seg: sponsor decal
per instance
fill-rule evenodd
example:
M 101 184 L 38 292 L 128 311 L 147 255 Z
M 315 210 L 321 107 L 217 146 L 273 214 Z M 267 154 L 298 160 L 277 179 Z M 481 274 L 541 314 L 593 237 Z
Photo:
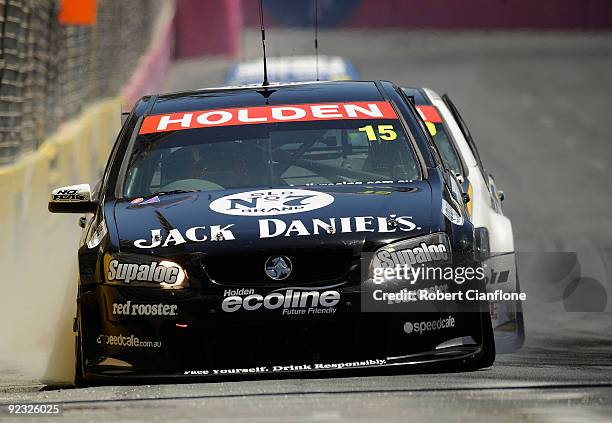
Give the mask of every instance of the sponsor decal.
M 340 300 L 340 294 L 337 290 L 326 289 L 333 288 L 338 285 L 328 287 L 310 288 L 292 287 L 279 289 L 264 295 L 255 293 L 255 289 L 225 290 L 221 307 L 224 312 L 231 313 L 241 310 L 247 311 L 264 310 L 280 310 L 281 315 L 287 316 L 304 315 L 327 314 L 334 314 L 336 311 L 336 307 Z
M 150 241 L 146 239 L 135 240 L 134 245 L 138 248 L 142 248 L 146 249 L 151 248 L 173 246 L 184 244 L 188 241 L 194 242 L 235 240 L 235 238 L 231 230 L 234 224 L 229 224 L 224 226 L 218 225 L 213 225 L 207 230 L 205 226 L 196 226 L 188 229 L 183 233 L 177 229 L 171 229 L 162 240 L 161 229 L 157 229 L 151 230 L 151 237 Z
M 75 189 L 62 189 L 55 191 L 53 195 L 52 194 L 53 201 L 64 201 L 68 202 L 75 201 L 83 201 L 87 200 L 87 196 Z
M 260 238 L 264 238 L 317 235 L 321 233 L 335 234 L 336 233 L 356 233 L 367 232 L 392 233 L 398 230 L 405 232 L 409 232 L 415 229 L 420 229 L 411 220 L 412 216 L 398 216 L 392 215 L 389 217 L 379 217 L 367 216 L 347 217 L 323 219 L 299 220 L 293 220 L 289 223 L 279 219 L 272 218 L 259 220 Z M 395 223 L 392 225 L 388 224 L 391 219 Z
M 153 304 L 134 304 L 129 300 L 125 303 L 113 303 L 112 314 L 120 316 L 178 316 L 178 305 L 174 305 L 161 303 Z
M 288 372 L 312 370 L 337 370 L 347 368 L 355 368 L 373 366 L 379 366 L 387 364 L 387 359 L 367 359 L 369 360 L 335 363 L 323 363 L 305 364 L 285 365 L 263 366 L 247 368 L 223 369 L 199 370 L 188 370 L 184 371 L 183 375 L 190 376 L 213 375 L 243 374 L 256 373 L 269 373 Z
M 375 119 L 397 119 L 397 115 L 389 102 L 382 101 L 374 102 L 331 103 L 321 104 L 300 104 L 203 110 L 146 116 L 138 133 L 146 134 L 188 129 L 256 124 L 299 122 L 328 120 Z
M 442 123 L 443 121 L 436 107 L 431 105 L 420 105 L 416 106 L 417 110 L 423 121 L 427 122 L 438 123 Z
M 289 221 L 273 218 L 258 220 L 260 239 L 283 237 L 311 236 L 325 234 L 375 232 L 382 233 L 407 232 L 422 229 L 412 222 L 412 216 L 400 216 L 392 215 L 388 217 L 363 216 L 305 220 L 297 219 Z M 147 249 L 180 245 L 188 242 L 223 241 L 235 240 L 236 238 L 231 228 L 236 225 L 228 224 L 223 226 L 219 225 L 210 226 L 209 232 L 205 226 L 198 226 L 187 229 L 183 234 L 179 229 L 173 228 L 163 237 L 161 228 L 150 230 L 150 239 L 140 239 L 133 242 L 137 248 Z
M 315 210 L 329 205 L 334 202 L 334 197 L 328 194 L 315 191 L 296 189 L 289 190 L 279 189 L 272 189 L 244 192 L 225 196 L 215 200 L 209 205 L 212 210 L 223 214 L 243 216 L 263 216 L 278 215 L 303 212 Z
M 142 202 L 140 203 L 143 205 L 148 204 L 159 203 L 160 201 L 159 197 L 157 196 L 155 196 Z
M 404 332 L 408 334 L 416 333 L 420 335 L 426 332 L 439 330 L 451 328 L 455 327 L 455 318 L 449 315 L 448 317 L 443 317 L 437 320 L 430 321 L 424 322 L 406 322 L 404 325 Z
M 200 370 L 195 370 L 185 371 L 183 375 L 191 375 L 195 376 L 204 375 L 221 375 L 238 374 L 261 373 L 267 372 L 269 371 L 268 367 L 263 366 L 259 367 L 244 368 L 226 369 Z
M 137 337 L 133 335 L 112 335 L 100 334 L 96 340 L 97 343 L 106 346 L 119 346 L 124 347 L 147 348 L 161 348 L 161 341 L 142 340 Z
M 435 106 L 417 106 L 417 110 L 420 116 L 424 122 L 431 136 L 437 136 L 437 129 L 435 125 L 437 123 L 442 123 L 442 118 L 441 118 L 437 109 Z
M 108 281 L 121 281 L 128 284 L 132 281 L 162 283 L 173 284 L 177 282 L 181 270 L 175 266 L 167 266 L 172 262 L 153 262 L 149 264 L 122 263 L 115 259 L 109 262 L 106 276 Z
M 351 181 L 347 182 L 347 181 L 328 183 L 306 183 L 305 186 L 332 186 L 355 185 L 365 185 L 388 184 L 412 183 L 412 180 L 378 180 L 376 181 Z
M 375 195 L 389 195 L 393 193 L 393 191 L 377 190 L 366 190 L 364 191 L 357 192 L 360 194 Z
M 408 248 L 397 251 L 392 251 L 382 250 L 376 253 L 376 257 L 378 260 L 377 265 L 384 268 L 400 266 L 412 266 L 417 264 L 421 264 L 438 261 L 445 261 L 449 259 L 449 256 L 446 245 L 441 243 L 437 244 L 427 244 L 423 241 L 419 246 L 412 248 Z
M 338 363 L 316 364 L 314 365 L 314 369 L 338 369 L 356 367 L 375 366 L 384 365 L 388 362 L 384 359 L 375 359 L 373 360 L 369 360 L 353 362 Z
M 83 184 L 81 185 L 77 185 L 64 187 L 53 190 L 51 194 L 51 201 L 58 202 L 75 202 L 90 201 L 90 186 L 87 184 Z
M 374 256 L 371 265 L 374 284 L 380 284 L 389 280 L 407 280 L 413 285 L 420 276 L 426 276 L 422 267 L 413 267 L 416 265 L 423 265 L 427 263 L 441 262 L 446 262 L 451 258 L 446 245 L 442 243 L 434 244 L 428 244 L 422 241 L 418 246 L 411 248 L 404 248 L 396 250 L 388 249 L 377 251 Z

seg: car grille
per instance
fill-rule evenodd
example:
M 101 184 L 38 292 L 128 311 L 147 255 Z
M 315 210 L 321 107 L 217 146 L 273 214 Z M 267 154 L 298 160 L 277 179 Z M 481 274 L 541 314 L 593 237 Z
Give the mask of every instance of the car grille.
M 353 259 L 351 250 L 317 251 L 308 250 L 308 252 L 296 253 L 291 254 L 285 253 L 272 254 L 269 252 L 257 254 L 208 258 L 202 259 L 202 264 L 206 274 L 212 282 L 222 285 L 243 287 L 248 286 L 262 287 L 269 286 L 290 286 L 297 283 L 308 285 L 339 280 L 347 277 L 348 273 L 358 267 L 358 259 Z M 276 256 L 286 256 L 291 260 L 292 272 L 287 278 L 281 281 L 273 280 L 266 276 L 265 265 L 268 258 Z

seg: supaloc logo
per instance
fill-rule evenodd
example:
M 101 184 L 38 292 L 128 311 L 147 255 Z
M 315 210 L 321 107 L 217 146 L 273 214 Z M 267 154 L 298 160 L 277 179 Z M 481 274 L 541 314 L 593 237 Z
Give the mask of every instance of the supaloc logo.
M 374 266 L 385 268 L 393 268 L 399 266 L 406 266 L 410 267 L 416 265 L 440 261 L 445 261 L 449 260 L 450 255 L 445 244 L 441 243 L 437 244 L 429 244 L 422 242 L 417 246 L 396 251 L 381 250 L 375 253 L 374 262 Z
M 228 195 L 215 200 L 209 205 L 212 210 L 222 214 L 242 216 L 264 216 L 288 214 L 310 211 L 325 207 L 333 203 L 334 197 L 326 193 L 308 190 L 298 189 L 270 189 L 266 190 L 251 191 Z
M 180 283 L 184 279 L 184 275 L 180 268 L 174 263 L 168 261 L 154 262 L 148 264 L 126 263 L 122 263 L 115 259 L 109 261 L 106 273 L 106 279 L 110 282 L 118 281 L 127 284 L 133 281 L 171 284 Z

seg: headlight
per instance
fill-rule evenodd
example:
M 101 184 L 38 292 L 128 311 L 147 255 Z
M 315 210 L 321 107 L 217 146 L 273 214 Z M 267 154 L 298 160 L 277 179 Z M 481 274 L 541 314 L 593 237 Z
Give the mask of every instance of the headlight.
M 401 241 L 386 245 L 375 252 L 369 266 L 368 278 L 372 278 L 383 273 L 380 269 L 395 269 L 399 268 L 431 265 L 439 265 L 452 262 L 452 253 L 449 238 L 445 233 L 436 233 L 433 234 Z
M 107 227 L 103 218 L 98 225 L 94 230 L 89 233 L 88 238 L 86 242 L 87 246 L 91 249 L 97 247 L 101 243 L 102 239 L 106 236 L 107 232 Z
M 117 285 L 145 286 L 152 287 L 157 287 L 165 289 L 182 289 L 188 286 L 188 279 L 185 270 L 177 263 L 171 260 L 139 255 L 120 254 L 116 255 L 107 254 L 104 255 L 103 278 L 105 283 Z
M 459 225 L 463 225 L 464 221 L 463 216 L 450 205 L 446 200 L 442 199 L 442 213 L 454 224 Z

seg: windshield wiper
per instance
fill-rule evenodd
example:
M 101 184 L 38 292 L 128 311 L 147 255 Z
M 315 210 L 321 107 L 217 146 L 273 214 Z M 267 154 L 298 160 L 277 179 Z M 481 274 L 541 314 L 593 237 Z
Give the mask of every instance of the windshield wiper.
M 201 192 L 201 190 L 189 190 L 178 189 L 174 190 L 164 191 L 159 191 L 151 194 L 147 197 L 154 196 L 166 195 L 179 194 L 186 193 Z

